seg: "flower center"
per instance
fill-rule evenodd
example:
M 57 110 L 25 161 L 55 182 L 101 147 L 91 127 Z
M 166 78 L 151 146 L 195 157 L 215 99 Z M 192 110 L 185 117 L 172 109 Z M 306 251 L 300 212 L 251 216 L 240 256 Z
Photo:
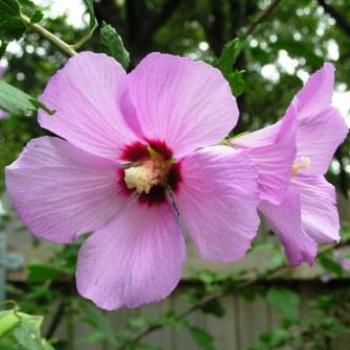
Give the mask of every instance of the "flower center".
M 161 204 L 167 201 L 167 192 L 170 191 L 176 192 L 182 180 L 181 171 L 181 161 L 176 161 L 173 157 L 172 151 L 163 140 L 147 140 L 147 144 L 139 142 L 135 142 L 128 145 L 124 148 L 122 153 L 121 158 L 125 163 L 125 167 L 118 170 L 118 180 L 125 194 L 137 193 L 139 202 L 151 205 L 156 205 Z
M 294 163 L 292 167 L 292 175 L 294 176 L 298 174 L 300 170 L 305 169 L 306 169 L 310 168 L 311 164 L 311 159 L 308 157 L 303 157 L 305 156 L 301 157 L 300 158 L 300 159 L 295 162 Z
M 149 194 L 152 187 L 157 185 L 161 185 L 165 187 L 167 184 L 167 179 L 170 168 L 172 164 L 171 160 L 166 160 L 159 154 L 151 148 L 148 149 L 151 158 L 139 164 L 140 165 L 132 166 L 124 171 L 124 180 L 128 189 L 134 189 L 139 194 L 143 193 Z

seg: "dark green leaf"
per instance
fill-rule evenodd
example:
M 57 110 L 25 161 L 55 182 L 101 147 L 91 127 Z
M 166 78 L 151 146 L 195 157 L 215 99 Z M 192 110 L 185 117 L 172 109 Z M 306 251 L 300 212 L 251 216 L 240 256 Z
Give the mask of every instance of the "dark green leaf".
M 9 41 L 13 40 L 20 39 L 23 34 L 26 30 L 27 29 L 25 24 L 18 18 L 14 17 L 9 17 L 1 18 L 0 16 L 0 39 L 5 41 Z
M 223 305 L 219 300 L 215 299 L 203 305 L 201 309 L 204 313 L 206 313 L 214 315 L 218 317 L 223 317 L 225 314 L 225 309 Z
M 100 33 L 100 38 L 101 46 L 104 52 L 113 57 L 126 69 L 127 69 L 130 63 L 130 56 L 128 52 L 125 48 L 122 39 L 115 29 L 110 24 L 103 23 Z
M 20 8 L 19 4 L 17 0 L 0 0 L 0 17 L 14 16 L 18 16 L 20 13 Z
M 38 101 L 25 93 L 9 84 L 4 82 L 5 81 L 0 81 L 0 109 L 1 109 L 11 114 L 16 115 L 22 115 L 27 113 L 32 112 L 39 108 L 43 109 L 49 113 L 54 113 L 50 111 L 43 105 Z
M 40 22 L 43 18 L 44 15 L 42 11 L 40 10 L 36 10 L 30 19 L 31 23 L 36 23 Z
M 231 73 L 233 69 L 234 64 L 236 61 L 238 56 L 241 51 L 241 47 L 240 42 L 238 38 L 237 38 L 225 44 L 220 56 L 220 57 L 215 60 L 214 65 L 216 67 L 221 70 L 221 71 L 224 75 L 225 76 Z
M 267 294 L 266 298 L 267 302 L 279 312 L 285 319 L 290 320 L 294 320 L 298 318 L 299 313 L 300 299 L 298 295 L 294 292 L 290 290 L 286 289 L 274 288 L 270 288 Z
M 36 283 L 40 282 L 51 281 L 56 279 L 64 273 L 62 270 L 53 266 L 46 265 L 40 264 L 31 264 L 28 269 L 29 269 L 29 273 L 27 279 L 29 283 Z
M 318 257 L 318 259 L 323 268 L 324 268 L 328 271 L 333 273 L 338 276 L 341 276 L 343 272 L 343 270 L 340 264 L 339 264 L 330 257 L 329 255 L 323 254 Z
M 207 350 L 215 350 L 214 342 L 213 341 L 213 337 L 206 331 L 202 329 L 195 327 L 190 327 L 189 330 L 191 335 L 196 342 L 202 349 Z

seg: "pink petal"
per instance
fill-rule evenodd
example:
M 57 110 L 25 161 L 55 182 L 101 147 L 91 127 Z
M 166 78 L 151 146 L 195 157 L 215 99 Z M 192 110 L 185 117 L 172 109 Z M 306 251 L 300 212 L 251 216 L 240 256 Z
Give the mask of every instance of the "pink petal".
M 305 233 L 318 242 L 325 243 L 331 243 L 340 241 L 340 236 L 339 232 L 340 228 L 339 217 L 336 202 L 336 192 L 334 186 L 327 182 L 323 176 L 312 176 L 298 175 L 292 179 L 292 187 L 301 194 L 301 203 L 302 223 Z
M 217 143 L 227 135 L 237 122 L 238 116 L 238 110 L 236 102 L 226 81 L 218 70 L 202 62 L 195 62 L 188 58 L 183 58 L 166 54 L 154 53 L 147 56 L 128 76 L 129 93 L 145 137 L 152 139 L 163 139 L 173 149 L 177 157 L 182 156 L 200 147 Z
M 258 198 L 256 180 L 256 173 L 248 158 L 241 152 L 225 146 L 215 146 L 200 150 L 184 158 L 181 163 L 182 182 L 175 194 L 175 201 L 186 228 L 192 237 L 200 255 L 205 259 L 220 261 L 234 261 L 244 256 L 256 234 L 259 221 L 257 210 Z
M 293 189 L 289 189 L 282 204 L 277 206 L 266 202 L 262 202 L 259 208 L 262 212 L 267 220 L 267 223 L 276 234 L 283 245 L 290 265 L 297 265 L 303 262 L 313 264 L 317 251 L 317 243 L 303 231 L 301 220 L 301 205 L 299 193 Z
M 20 218 L 33 234 L 48 240 L 63 243 L 71 242 L 80 234 L 94 230 L 106 224 L 118 211 L 125 201 L 124 197 L 118 196 L 118 183 L 116 179 L 117 166 L 111 161 L 84 152 L 61 139 L 49 137 L 42 137 L 33 140 L 27 145 L 17 160 L 6 168 L 6 184 L 9 197 Z
M 181 277 L 182 266 L 186 256 L 184 241 L 174 212 L 168 205 L 156 206 L 151 207 L 134 202 L 123 210 L 116 219 L 106 227 L 92 234 L 84 244 L 80 251 L 76 276 L 78 290 L 81 295 L 91 300 L 98 306 L 104 309 L 110 310 L 122 307 L 137 307 L 143 304 L 157 301 L 169 295 L 177 285 Z
M 285 117 L 277 123 L 255 132 L 232 139 L 231 143 L 235 146 L 243 148 L 247 155 L 250 157 L 257 169 L 258 173 L 259 196 L 261 200 L 265 200 L 273 204 L 277 204 L 281 203 L 287 190 L 290 179 L 291 170 L 296 154 L 296 110 L 292 105 L 288 110 Z
M 332 158 L 337 148 L 343 141 L 347 135 L 348 129 L 343 118 L 337 109 L 329 106 L 321 112 L 319 114 L 311 115 L 300 120 L 298 124 L 297 139 L 297 144 L 298 152 L 297 159 L 301 157 L 306 157 L 310 158 L 311 164 L 309 168 L 301 170 L 301 173 L 310 174 L 322 175 L 326 173 Z
M 333 65 L 329 63 L 325 63 L 322 68 L 310 76 L 306 84 L 296 96 L 294 101 L 297 105 L 299 110 L 300 110 L 299 115 L 300 120 L 308 116 L 316 115 L 329 106 L 331 102 L 334 88 L 334 75 L 335 69 Z
M 39 112 L 39 121 L 41 126 L 64 138 L 71 143 L 85 150 L 100 156 L 116 159 L 120 148 L 136 139 L 133 133 L 123 118 L 120 104 L 125 91 L 125 84 L 126 74 L 122 67 L 113 59 L 103 54 L 98 54 L 90 52 L 83 52 L 68 60 L 67 64 L 51 78 L 42 96 L 41 101 L 50 108 L 57 112 L 51 116 L 42 111 Z

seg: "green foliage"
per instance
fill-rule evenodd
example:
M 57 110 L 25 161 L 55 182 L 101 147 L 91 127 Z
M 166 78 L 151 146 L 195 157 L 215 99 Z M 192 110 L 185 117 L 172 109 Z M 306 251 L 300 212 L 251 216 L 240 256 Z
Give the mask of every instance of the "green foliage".
M 113 57 L 126 69 L 130 66 L 130 56 L 128 52 L 125 48 L 123 41 L 121 37 L 117 32 L 115 28 L 108 24 L 103 23 L 100 31 L 100 37 L 101 46 L 104 52 Z
M 221 55 L 214 61 L 213 65 L 219 69 L 223 74 L 229 83 L 232 90 L 234 96 L 238 96 L 244 92 L 245 88 L 245 84 L 243 76 L 244 71 L 236 70 L 233 68 L 236 61 L 239 55 L 242 51 L 242 45 L 238 38 L 237 38 L 224 45 Z
M 19 15 L 20 13 L 20 6 L 17 0 L 0 0 L 0 17 L 10 17 L 14 16 L 15 17 Z
M 300 300 L 298 294 L 290 290 L 286 289 L 274 288 L 270 288 L 267 293 L 266 298 L 267 302 L 279 312 L 284 319 L 289 320 L 294 320 L 298 318 L 299 314 Z
M 195 327 L 189 327 L 189 331 L 191 335 L 198 345 L 204 350 L 215 350 L 214 341 L 213 337 L 206 331 L 202 329 Z
M 44 339 L 40 336 L 40 329 L 43 321 L 43 317 L 30 315 L 20 312 L 16 308 L 11 310 L 3 311 L 0 312 L 0 348 L 8 350 L 53 350 L 52 346 Z
M 16 115 L 21 115 L 36 111 L 39 107 L 52 114 L 53 112 L 48 109 L 42 104 L 37 100 L 11 85 L 3 81 L 0 81 L 0 108 L 11 114 Z

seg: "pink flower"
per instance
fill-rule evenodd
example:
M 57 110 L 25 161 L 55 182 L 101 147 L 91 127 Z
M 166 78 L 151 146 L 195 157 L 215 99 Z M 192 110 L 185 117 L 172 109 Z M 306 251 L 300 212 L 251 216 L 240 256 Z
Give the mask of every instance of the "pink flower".
M 257 208 L 258 202 L 257 175 L 248 157 L 241 151 L 225 146 L 212 146 L 224 138 L 236 123 L 238 118 L 238 109 L 229 87 L 219 71 L 206 64 L 170 55 L 156 53 L 148 55 L 128 76 L 116 61 L 104 55 L 85 52 L 70 59 L 64 68 L 51 79 L 42 97 L 42 102 L 56 112 L 52 117 L 40 111 L 39 119 L 40 125 L 63 138 L 43 137 L 30 142 L 16 161 L 6 169 L 6 183 L 10 198 L 18 214 L 34 235 L 56 242 L 69 243 L 85 232 L 93 232 L 80 250 L 76 275 L 78 292 L 104 309 L 115 309 L 123 306 L 134 307 L 165 298 L 179 283 L 186 252 L 181 227 L 190 234 L 201 258 L 219 261 L 235 261 L 244 255 L 256 233 L 258 222 Z M 179 214 L 175 211 L 173 201 Z
M 348 129 L 342 117 L 337 109 L 331 106 L 334 81 L 334 67 L 330 64 L 325 64 L 321 69 L 311 76 L 304 88 L 296 95 L 284 118 L 275 124 L 253 133 L 233 140 L 232 144 L 239 148 L 244 148 L 256 165 L 258 172 L 259 191 L 261 200 L 259 208 L 266 218 L 270 226 L 277 235 L 284 246 L 290 264 L 295 265 L 305 261 L 312 265 L 317 252 L 317 243 L 327 243 L 339 241 L 339 219 L 336 204 L 336 194 L 334 188 L 324 177 L 334 153 L 341 142 L 345 139 Z
M 2 66 L 0 66 L 0 80 L 2 79 L 6 71 L 6 68 Z M 7 114 L 5 111 L 1 110 L 0 111 L 0 120 L 5 119 L 6 119 L 8 115 Z

